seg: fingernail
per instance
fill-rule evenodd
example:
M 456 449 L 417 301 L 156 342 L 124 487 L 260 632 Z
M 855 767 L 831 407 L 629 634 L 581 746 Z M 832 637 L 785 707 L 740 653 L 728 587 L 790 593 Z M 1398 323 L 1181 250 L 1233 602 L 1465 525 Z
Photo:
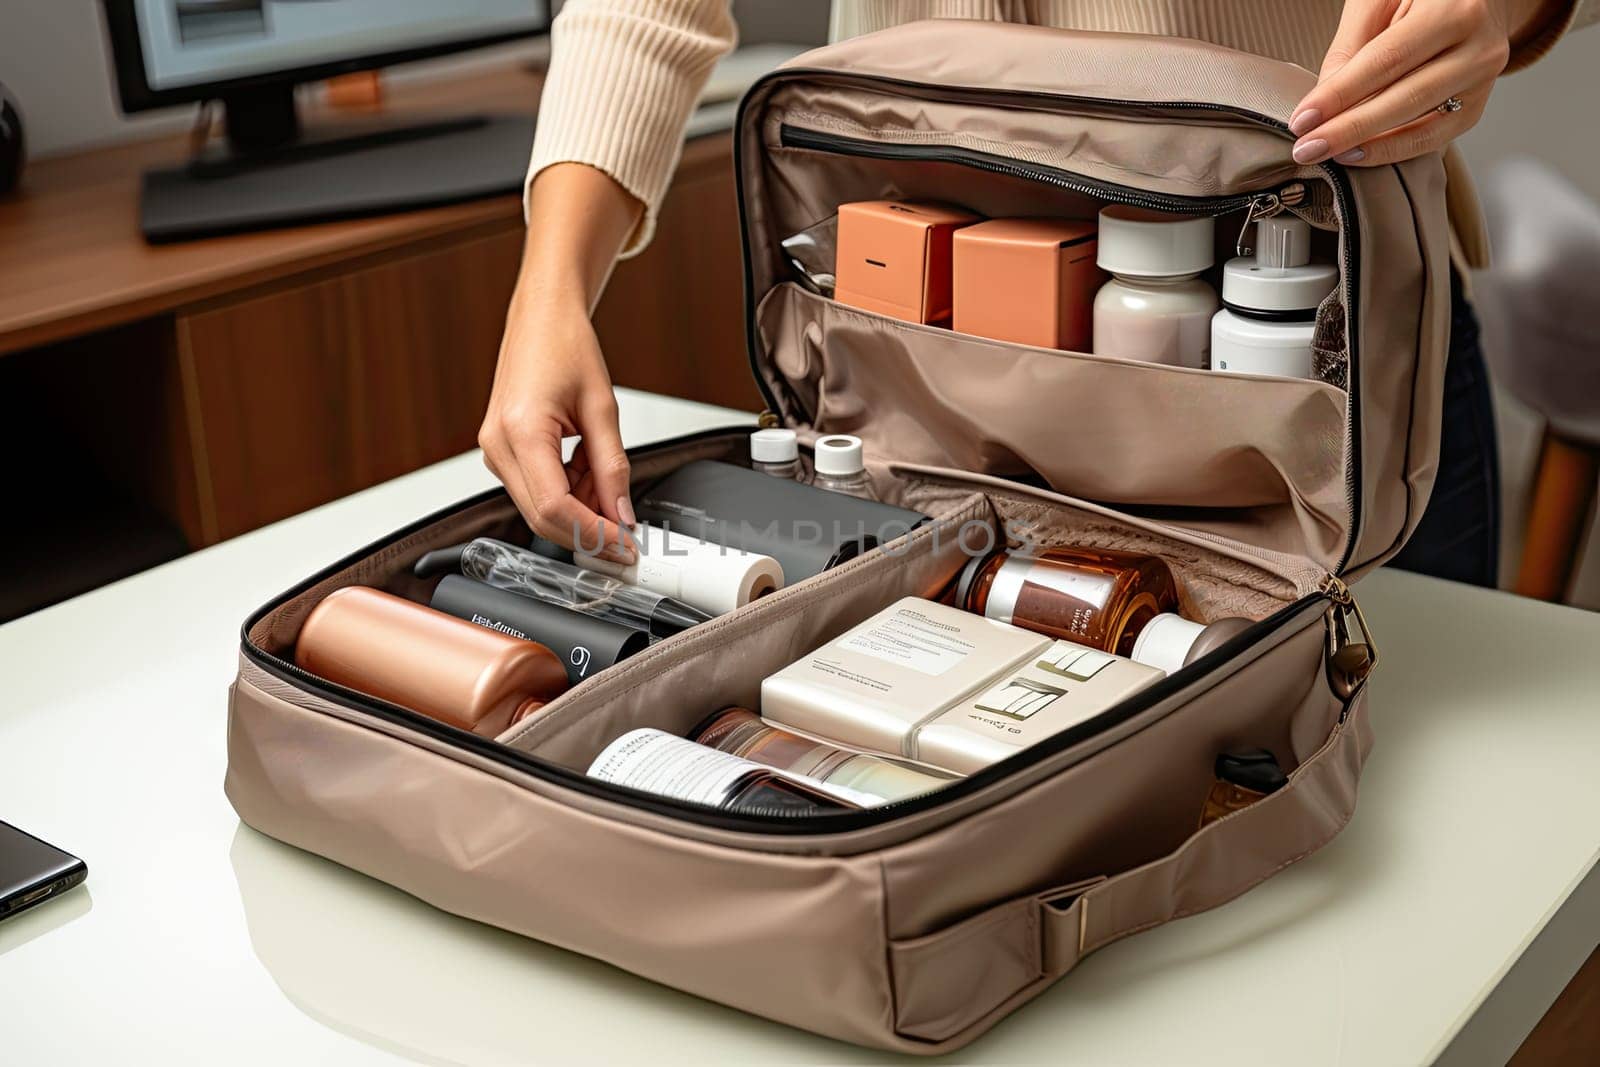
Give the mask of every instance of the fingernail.
M 1297 136 L 1301 136 L 1320 125 L 1323 121 L 1320 109 L 1316 108 L 1308 108 L 1299 112 L 1290 119 L 1289 126 L 1290 131 Z
M 618 516 L 623 525 L 630 527 L 637 525 L 637 521 L 631 501 L 627 494 L 618 498 L 616 507 Z
M 1357 147 L 1333 157 L 1335 161 L 1341 164 L 1348 165 L 1357 163 L 1364 159 L 1366 155 L 1364 149 Z
M 1320 161 L 1326 157 L 1329 146 L 1325 139 L 1318 138 L 1313 140 L 1298 142 L 1292 150 L 1292 157 L 1297 163 L 1306 164 L 1312 164 Z

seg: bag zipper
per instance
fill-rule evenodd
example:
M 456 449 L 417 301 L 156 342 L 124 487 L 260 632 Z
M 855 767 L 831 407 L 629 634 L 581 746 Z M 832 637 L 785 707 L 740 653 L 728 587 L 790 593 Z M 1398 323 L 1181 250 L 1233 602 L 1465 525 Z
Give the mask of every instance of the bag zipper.
M 1226 204 L 1221 213 L 1241 207 L 1255 208 L 1254 200 L 1262 199 L 1257 218 L 1277 213 L 1284 206 L 1281 189 L 1276 207 L 1267 200 L 1273 193 L 1244 194 L 1231 198 L 1187 198 L 1119 186 L 1054 168 L 951 146 L 888 145 L 785 125 L 780 126 L 780 144 L 786 135 L 812 139 L 812 145 L 790 145 L 871 157 L 886 149 L 898 151 L 877 158 L 931 158 L 899 153 L 952 152 L 947 161 L 1050 184 L 1076 192 L 1158 210 L 1184 211 L 1208 204 Z M 1189 101 L 1134 101 L 1015 90 L 956 90 L 955 95 L 973 94 L 1037 103 L 1058 111 L 1065 106 L 1097 108 L 1133 108 L 1207 112 L 1242 118 L 1290 136 L 1285 122 L 1256 112 L 1212 103 Z M 1349 381 L 1346 438 L 1351 459 L 1345 474 L 1346 501 L 1350 519 L 1347 541 L 1332 572 L 1337 575 L 1348 571 L 1361 528 L 1362 508 L 1359 473 L 1362 463 L 1359 392 L 1360 384 L 1357 331 L 1347 331 Z M 1348 320 L 1358 320 L 1358 227 L 1352 188 L 1342 166 L 1330 161 L 1318 165 L 1332 188 L 1341 223 L 1341 275 L 1345 282 L 1345 307 Z M 760 78 L 742 98 L 735 129 L 747 128 L 747 112 L 774 82 L 818 77 L 927 94 L 927 85 L 885 76 L 849 74 L 818 68 L 784 68 Z M 743 241 L 747 350 L 755 381 L 769 410 L 781 406 L 760 370 L 752 243 Z M 745 185 L 745 137 L 734 137 L 734 162 L 741 230 L 748 235 L 750 224 Z

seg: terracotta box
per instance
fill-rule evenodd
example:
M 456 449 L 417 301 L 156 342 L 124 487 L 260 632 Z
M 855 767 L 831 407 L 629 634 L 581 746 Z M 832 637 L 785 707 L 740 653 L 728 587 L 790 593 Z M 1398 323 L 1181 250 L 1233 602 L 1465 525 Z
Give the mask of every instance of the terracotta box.
M 978 221 L 979 217 L 953 205 L 891 201 L 865 201 L 839 205 L 835 298 L 842 303 L 915 323 L 947 322 L 951 313 L 951 242 L 954 231 Z
M 1090 351 L 1093 299 L 1105 277 L 1096 265 L 1097 243 L 1095 225 L 1089 221 L 1042 218 L 993 219 L 962 229 L 953 236 L 953 329 L 962 333 L 1042 347 Z

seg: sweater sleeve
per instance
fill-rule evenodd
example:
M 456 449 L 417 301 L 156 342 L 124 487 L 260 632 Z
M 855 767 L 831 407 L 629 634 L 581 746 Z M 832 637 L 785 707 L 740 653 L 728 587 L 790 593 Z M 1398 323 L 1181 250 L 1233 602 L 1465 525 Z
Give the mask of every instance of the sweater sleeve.
M 553 23 L 551 58 L 541 100 L 533 151 L 524 191 L 544 167 L 563 162 L 584 163 L 608 174 L 644 205 L 644 213 L 621 255 L 634 255 L 648 245 L 661 201 L 681 155 L 684 128 L 716 61 L 733 47 L 737 34 L 729 0 L 568 0 Z
M 1531 65 L 1546 54 L 1565 33 L 1600 22 L 1600 0 L 1546 0 L 1536 18 L 1512 43 L 1511 54 L 1504 73 L 1512 73 Z

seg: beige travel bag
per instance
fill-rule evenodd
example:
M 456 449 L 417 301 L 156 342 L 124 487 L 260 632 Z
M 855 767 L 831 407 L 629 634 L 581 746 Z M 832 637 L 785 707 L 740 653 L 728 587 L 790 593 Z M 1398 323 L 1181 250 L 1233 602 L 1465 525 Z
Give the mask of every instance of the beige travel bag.
M 1422 515 L 1436 466 L 1449 295 L 1443 166 L 1435 155 L 1369 170 L 1294 164 L 1286 121 L 1313 76 L 1288 65 L 1192 41 L 964 22 L 923 22 L 816 50 L 761 81 L 745 99 L 736 135 L 752 364 L 773 415 L 808 442 L 829 431 L 863 436 L 880 497 L 935 517 L 903 539 L 672 638 L 586 681 L 493 741 L 321 681 L 293 666 L 293 646 L 306 613 L 333 589 L 363 583 L 425 602 L 432 585 L 409 571 L 420 553 L 481 535 L 525 542 L 529 534 L 506 495 L 493 491 L 426 518 L 316 574 L 247 620 L 230 712 L 227 794 L 243 820 L 260 831 L 371 875 L 446 910 L 569 949 L 732 1007 L 865 1046 L 932 1054 L 963 1046 L 1061 978 L 1088 953 L 1135 932 L 1223 903 L 1327 843 L 1351 817 L 1369 736 L 1364 681 L 1377 655 L 1344 584 L 1396 552 Z M 791 818 L 731 814 L 608 785 L 582 772 L 622 732 L 647 725 L 680 734 L 723 705 L 757 706 L 760 680 L 904 595 L 938 595 L 965 563 L 962 530 L 1028 529 L 1035 541 L 1156 552 L 1172 565 L 1189 618 L 1251 617 L 1257 625 L 1109 713 L 935 793 L 864 811 Z M 983 340 L 845 307 L 796 284 L 779 242 L 856 199 L 950 200 L 985 215 L 1093 216 L 1108 201 L 1215 217 L 1225 256 L 1248 218 L 1288 209 L 1310 221 L 1342 280 L 1318 311 L 1318 353 L 1336 381 L 1244 377 Z M 1197 831 L 1217 754 L 1243 745 L 1268 747 L 1291 774 L 1286 787 Z M 637 449 L 632 471 L 642 485 L 695 458 L 745 459 L 747 426 Z

